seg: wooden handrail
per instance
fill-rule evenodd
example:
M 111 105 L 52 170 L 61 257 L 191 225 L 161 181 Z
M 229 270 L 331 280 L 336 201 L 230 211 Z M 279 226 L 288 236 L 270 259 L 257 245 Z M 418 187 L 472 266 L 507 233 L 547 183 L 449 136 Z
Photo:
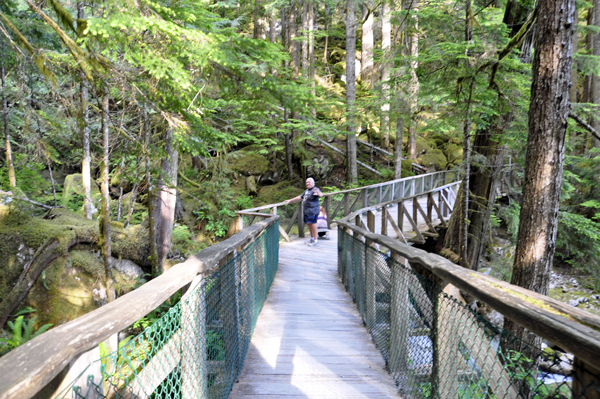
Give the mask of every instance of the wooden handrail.
M 407 260 L 412 265 L 419 265 L 443 280 L 466 292 L 530 331 L 562 347 L 593 369 L 598 370 L 598 360 L 600 356 L 600 317 L 540 294 L 504 282 L 478 272 L 463 268 L 440 256 L 410 246 L 388 237 L 373 233 L 350 222 L 350 216 L 337 221 L 338 225 L 364 237 L 370 242 L 379 244 Z
M 208 276 L 219 268 L 219 261 L 238 248 L 243 246 L 256 238 L 267 228 L 276 222 L 280 216 L 270 215 L 270 217 L 246 228 L 230 238 L 205 249 L 133 291 L 87 314 L 65 324 L 56 327 L 17 348 L 0 358 L 0 399 L 32 397 L 66 367 L 72 359 L 129 326 L 155 309 L 180 289 L 193 281 L 197 275 Z
M 396 204 L 400 202 L 407 201 L 441 191 L 452 187 L 461 183 L 461 180 L 456 182 L 450 183 L 428 191 L 410 196 L 394 200 L 388 201 L 372 206 L 359 209 L 346 216 L 342 219 L 347 221 L 352 220 L 358 215 L 362 214 L 369 211 L 377 210 L 390 205 Z
M 343 190 L 332 192 L 324 193 L 322 197 L 323 198 L 341 194 L 352 193 L 359 191 L 391 185 L 400 182 L 405 182 L 410 181 L 416 179 L 422 179 L 426 177 L 444 174 L 452 173 L 452 171 L 445 170 L 423 175 L 417 175 L 399 179 L 393 180 L 386 182 L 365 186 L 353 189 Z M 275 203 L 253 208 L 245 209 L 235 213 L 248 212 L 255 212 L 276 207 L 288 205 L 284 201 L 279 203 Z

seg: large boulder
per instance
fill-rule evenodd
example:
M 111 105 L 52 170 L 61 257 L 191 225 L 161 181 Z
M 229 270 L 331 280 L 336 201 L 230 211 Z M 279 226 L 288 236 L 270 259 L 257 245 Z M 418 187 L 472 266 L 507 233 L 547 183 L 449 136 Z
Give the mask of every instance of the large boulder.
M 98 223 L 63 208 L 53 209 L 45 218 L 36 218 L 15 208 L 4 213 L 0 208 L 0 301 L 4 299 L 17 282 L 26 264 L 30 262 L 40 247 L 49 240 L 57 240 L 59 245 L 53 249 L 59 257 L 46 267 L 24 301 L 19 305 L 18 309 L 28 305 L 38 310 L 41 323 L 61 323 L 86 313 L 101 305 L 106 299 L 104 267 L 99 258 L 98 240 L 99 236 Z M 114 276 L 118 295 L 124 294 L 140 283 L 143 273 L 139 267 L 148 267 L 148 230 L 139 224 L 126 229 L 113 224 L 113 256 L 120 258 L 113 261 L 115 269 Z M 74 238 L 80 243 L 72 247 L 66 246 L 68 242 L 74 242 Z
M 244 175 L 263 175 L 269 170 L 269 162 L 266 157 L 256 152 L 240 150 L 229 154 L 228 158 L 228 162 L 232 170 L 237 173 Z

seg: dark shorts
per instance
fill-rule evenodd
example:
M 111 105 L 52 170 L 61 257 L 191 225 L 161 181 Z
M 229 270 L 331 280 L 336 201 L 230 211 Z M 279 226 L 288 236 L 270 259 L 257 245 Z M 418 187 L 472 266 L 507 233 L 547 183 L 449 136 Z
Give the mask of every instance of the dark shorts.
M 308 224 L 312 224 L 317 223 L 318 215 L 319 214 L 317 214 L 312 216 L 306 215 L 304 215 L 304 222 Z

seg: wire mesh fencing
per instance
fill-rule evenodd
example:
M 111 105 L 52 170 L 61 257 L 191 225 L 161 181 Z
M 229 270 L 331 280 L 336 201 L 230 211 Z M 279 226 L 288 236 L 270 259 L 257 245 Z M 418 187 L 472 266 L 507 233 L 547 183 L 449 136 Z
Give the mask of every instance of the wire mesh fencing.
M 356 303 L 365 325 L 385 360 L 389 371 L 394 376 L 401 398 L 596 398 L 600 396 L 600 382 L 581 379 L 574 371 L 574 357 L 541 346 L 541 339 L 526 341 L 516 337 L 501 327 L 495 326 L 451 295 L 449 291 L 436 284 L 434 277 L 417 274 L 403 259 L 393 254 L 380 251 L 376 244 L 366 242 L 340 229 L 338 236 L 338 271 L 346 288 Z
M 240 251 L 235 251 L 220 262 L 221 266 L 207 278 L 197 277 L 179 302 L 140 334 L 119 344 L 119 349 L 91 363 L 59 398 L 190 398 L 223 399 L 227 397 L 242 367 L 256 322 L 276 273 L 278 260 L 278 223 L 274 223 Z M 151 321 L 145 318 L 137 323 L 143 325 Z

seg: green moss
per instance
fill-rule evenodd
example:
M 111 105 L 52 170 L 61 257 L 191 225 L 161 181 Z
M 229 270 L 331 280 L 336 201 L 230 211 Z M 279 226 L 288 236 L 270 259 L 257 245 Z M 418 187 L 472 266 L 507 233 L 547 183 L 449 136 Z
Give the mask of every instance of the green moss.
M 232 171 L 247 175 L 258 175 L 266 173 L 269 167 L 269 162 L 266 157 L 254 152 L 241 151 L 230 153 L 227 160 Z
M 83 193 L 82 174 L 73 174 L 65 177 L 64 185 L 63 190 L 63 195 L 61 201 L 62 205 L 66 206 L 71 200 L 74 195 L 78 195 L 83 196 L 84 192 Z M 92 179 L 91 184 L 91 192 L 93 196 L 99 193 L 99 189 L 96 183 Z
M 36 282 L 25 300 L 24 304 L 36 308 L 39 315 L 39 323 L 51 323 L 55 325 L 59 325 L 83 315 L 97 308 L 98 304 L 94 302 L 92 294 L 93 289 L 101 287 L 99 280 L 94 276 L 72 265 L 70 256 L 63 256 L 55 261 Z
M 447 165 L 447 159 L 445 155 L 442 150 L 436 149 L 432 149 L 421 155 L 418 159 L 420 164 L 425 167 L 435 167 L 436 170 L 442 170 L 446 169 Z
M 104 266 L 101 260 L 89 251 L 75 250 L 70 252 L 71 263 L 73 267 L 78 268 L 88 273 L 92 276 L 97 279 L 105 279 L 106 277 Z

